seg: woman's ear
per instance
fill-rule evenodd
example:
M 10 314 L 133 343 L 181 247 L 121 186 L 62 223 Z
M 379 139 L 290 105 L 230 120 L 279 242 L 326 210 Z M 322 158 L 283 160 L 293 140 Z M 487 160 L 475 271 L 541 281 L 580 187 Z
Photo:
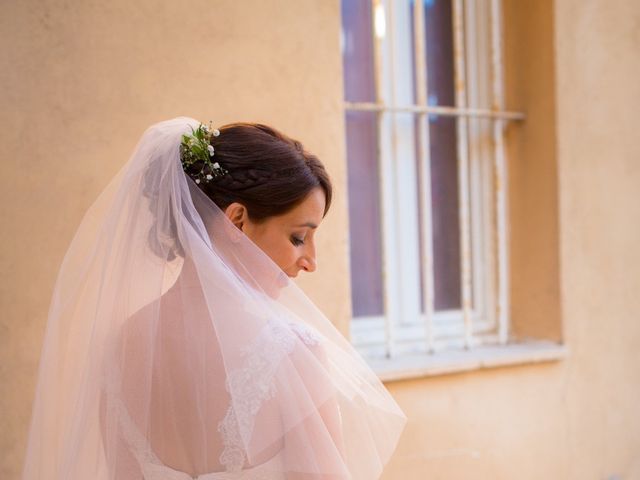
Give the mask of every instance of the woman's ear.
M 229 219 L 238 229 L 243 230 L 243 225 L 246 220 L 247 212 L 245 206 L 237 202 L 232 202 L 225 210 L 225 214 Z

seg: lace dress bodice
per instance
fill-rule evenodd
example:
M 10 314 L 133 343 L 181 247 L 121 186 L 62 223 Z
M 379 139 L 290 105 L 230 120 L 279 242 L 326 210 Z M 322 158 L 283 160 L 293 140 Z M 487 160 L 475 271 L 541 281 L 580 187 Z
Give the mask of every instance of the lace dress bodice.
M 131 417 L 120 395 L 111 395 L 107 407 L 117 416 L 122 435 L 139 465 L 145 480 L 284 480 L 285 476 L 282 464 L 282 450 L 266 462 L 255 466 L 245 467 L 246 460 L 242 442 L 242 429 L 250 429 L 249 420 L 254 418 L 262 403 L 275 394 L 275 388 L 271 380 L 282 356 L 289 354 L 295 345 L 295 335 L 307 346 L 314 346 L 320 344 L 320 335 L 310 327 L 293 321 L 282 322 L 269 321 L 254 341 L 243 349 L 246 360 L 242 369 L 231 372 L 226 380 L 226 388 L 240 394 L 240 400 L 229 406 L 225 416 L 218 424 L 218 431 L 222 437 L 224 448 L 219 457 L 220 463 L 225 466 L 225 470 L 200 474 L 196 476 L 172 468 L 162 462 L 154 452 L 147 438 L 142 433 Z M 108 391 L 113 392 L 113 384 Z

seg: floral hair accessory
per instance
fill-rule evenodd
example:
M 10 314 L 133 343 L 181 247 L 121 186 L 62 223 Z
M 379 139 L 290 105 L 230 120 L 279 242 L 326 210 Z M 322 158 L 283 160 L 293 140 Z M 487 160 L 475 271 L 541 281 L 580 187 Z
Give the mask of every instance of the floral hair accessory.
M 211 159 L 215 153 L 215 149 L 212 143 L 213 138 L 220 135 L 220 130 L 211 128 L 213 127 L 210 121 L 208 126 L 201 123 L 195 130 L 191 126 L 192 134 L 183 134 L 180 149 L 180 154 L 183 170 L 199 184 L 203 181 L 207 183 L 213 179 L 230 173 L 217 162 L 212 162 Z

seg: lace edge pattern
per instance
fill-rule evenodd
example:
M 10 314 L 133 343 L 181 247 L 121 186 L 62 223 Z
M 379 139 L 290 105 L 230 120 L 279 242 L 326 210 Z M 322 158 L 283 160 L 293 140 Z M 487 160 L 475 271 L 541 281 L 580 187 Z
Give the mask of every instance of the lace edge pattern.
M 107 410 L 109 419 L 115 415 L 123 437 L 129 446 L 131 451 L 136 458 L 142 470 L 145 471 L 148 464 L 152 464 L 158 466 L 164 465 L 151 449 L 147 439 L 141 432 L 131 417 L 128 410 L 121 397 L 116 372 L 104 372 L 103 377 L 103 383 L 107 397 Z
M 296 335 L 307 345 L 318 345 L 322 338 L 309 327 L 294 321 L 284 321 L 276 319 L 270 319 L 255 340 L 241 350 L 245 360 L 243 367 L 231 372 L 226 380 L 225 385 L 228 392 L 233 394 L 235 401 L 229 406 L 226 414 L 219 424 L 218 429 L 222 436 L 224 447 L 219 459 L 228 471 L 236 472 L 242 469 L 246 460 L 244 445 L 252 430 L 255 417 L 263 402 L 275 396 L 276 388 L 272 380 L 282 358 L 294 349 Z

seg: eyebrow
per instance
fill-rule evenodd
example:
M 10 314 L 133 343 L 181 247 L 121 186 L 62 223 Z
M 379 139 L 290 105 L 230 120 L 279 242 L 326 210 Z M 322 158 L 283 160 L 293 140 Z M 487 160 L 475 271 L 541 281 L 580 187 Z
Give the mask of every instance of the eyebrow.
M 306 223 L 298 225 L 295 226 L 298 227 L 307 226 L 314 229 L 317 228 L 317 225 L 311 222 L 306 222 Z

